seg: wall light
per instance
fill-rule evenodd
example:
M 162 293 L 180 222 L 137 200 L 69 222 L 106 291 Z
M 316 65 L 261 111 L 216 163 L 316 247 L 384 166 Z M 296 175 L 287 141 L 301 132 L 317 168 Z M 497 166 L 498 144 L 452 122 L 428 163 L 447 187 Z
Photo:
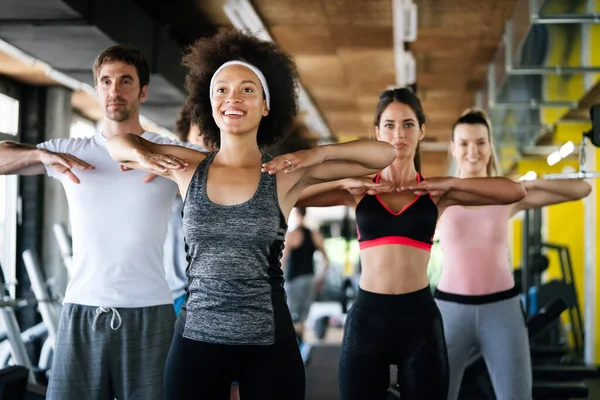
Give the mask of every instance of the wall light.
M 537 175 L 535 171 L 528 171 L 527 173 L 519 178 L 519 181 L 528 181 L 537 179 Z
M 556 164 L 569 155 L 575 150 L 575 146 L 572 141 L 568 141 L 568 142 L 562 145 L 559 149 L 554 151 L 548 155 L 547 159 L 547 163 L 551 166 Z
M 568 142 L 561 146 L 559 150 L 559 153 L 562 159 L 566 157 L 574 151 L 575 147 L 573 142 L 572 141 L 568 141 Z

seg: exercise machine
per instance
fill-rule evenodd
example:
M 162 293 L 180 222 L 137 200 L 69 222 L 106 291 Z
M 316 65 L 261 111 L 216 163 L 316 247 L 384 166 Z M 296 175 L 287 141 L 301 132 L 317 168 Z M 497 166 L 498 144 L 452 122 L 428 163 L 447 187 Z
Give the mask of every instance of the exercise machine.
M 53 232 L 57 241 L 62 259 L 65 267 L 67 270 L 68 275 L 70 278 L 72 267 L 72 241 L 71 237 L 68 232 L 66 225 L 62 223 L 55 223 L 53 226 Z
M 48 377 L 51 366 L 58 326 L 58 317 L 60 306 L 60 302 L 53 298 L 47 285 L 43 278 L 43 274 L 39 264 L 38 255 L 32 250 L 27 250 L 22 253 L 22 256 L 35 298 L 35 302 L 20 302 L 12 306 L 37 306 L 42 318 L 41 322 L 26 330 L 19 333 L 20 339 L 15 342 L 14 338 L 10 340 L 10 345 L 0 346 L 0 368 L 4 368 L 13 364 L 22 365 L 29 369 L 34 375 L 43 380 L 38 373 Z M 19 350 L 22 344 L 24 349 L 27 344 L 37 342 L 38 340 L 43 342 L 36 366 L 32 365 L 29 357 L 25 357 Z M 18 330 L 11 321 L 9 331 Z M 18 350 L 15 355 L 15 348 Z
M 25 300 L 15 300 L 11 298 L 5 286 L 4 273 L 0 264 L 0 296 L 2 297 L 0 301 L 0 323 L 5 329 L 5 334 L 6 338 L 3 343 L 6 345 L 6 341 L 9 345 L 9 350 L 15 364 L 25 367 L 28 371 L 28 378 L 30 383 L 37 383 L 33 370 L 31 361 L 22 338 L 22 333 L 15 314 L 15 309 L 28 306 L 29 302 Z

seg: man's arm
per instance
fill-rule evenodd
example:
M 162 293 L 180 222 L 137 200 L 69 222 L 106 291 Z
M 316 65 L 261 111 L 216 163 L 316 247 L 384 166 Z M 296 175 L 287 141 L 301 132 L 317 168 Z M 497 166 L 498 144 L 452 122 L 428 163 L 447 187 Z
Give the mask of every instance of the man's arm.
M 79 183 L 79 179 L 75 176 L 71 170 L 73 168 L 84 170 L 94 169 L 94 167 L 75 157 L 69 154 L 63 153 L 57 153 L 25 144 L 9 141 L 0 142 L 0 175 L 18 174 L 19 175 L 36 175 L 46 173 L 45 165 L 51 166 L 56 171 L 65 175 L 75 183 Z
M 36 175 L 45 173 L 45 168 L 41 161 L 42 154 L 43 150 L 37 148 L 29 145 L 8 141 L 0 142 L 0 175 L 8 175 L 12 174 L 23 175 Z

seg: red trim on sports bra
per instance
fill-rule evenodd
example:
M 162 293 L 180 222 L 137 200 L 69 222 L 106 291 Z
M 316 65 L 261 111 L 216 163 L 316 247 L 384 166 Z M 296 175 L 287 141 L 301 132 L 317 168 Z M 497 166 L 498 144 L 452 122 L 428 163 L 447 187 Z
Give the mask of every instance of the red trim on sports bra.
M 418 200 L 420 196 L 416 195 L 414 199 L 409 203 L 402 208 L 399 212 L 393 212 L 381 199 L 379 194 L 377 194 L 376 197 L 379 203 L 391 214 L 395 216 L 399 216 L 401 214 Z M 379 183 L 381 172 L 381 170 L 376 176 L 375 183 Z M 421 177 L 419 173 L 417 171 L 417 175 L 416 179 L 419 184 L 421 181 Z
M 394 244 L 399 244 L 414 247 L 428 251 L 430 251 L 432 246 L 431 244 L 426 243 L 409 238 L 400 236 L 387 236 L 367 241 L 359 242 L 359 246 L 361 250 L 371 247 L 383 245 Z

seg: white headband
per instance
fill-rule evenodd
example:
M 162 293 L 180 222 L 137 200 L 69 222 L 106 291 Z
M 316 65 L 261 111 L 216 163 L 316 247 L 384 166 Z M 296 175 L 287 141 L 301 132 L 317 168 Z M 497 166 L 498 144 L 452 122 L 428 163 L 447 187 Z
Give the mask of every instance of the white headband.
M 251 64 L 241 61 L 237 60 L 233 60 L 225 63 L 219 67 L 213 75 L 211 79 L 210 86 L 210 100 L 212 105 L 213 99 L 213 91 L 215 82 L 215 78 L 219 72 L 226 67 L 230 65 L 241 65 L 246 67 L 252 71 L 259 79 L 262 86 L 266 101 L 267 109 L 270 110 L 270 94 L 266 79 L 263 74 L 258 68 Z

